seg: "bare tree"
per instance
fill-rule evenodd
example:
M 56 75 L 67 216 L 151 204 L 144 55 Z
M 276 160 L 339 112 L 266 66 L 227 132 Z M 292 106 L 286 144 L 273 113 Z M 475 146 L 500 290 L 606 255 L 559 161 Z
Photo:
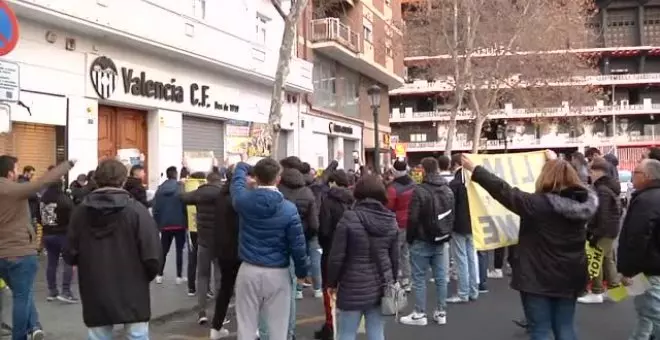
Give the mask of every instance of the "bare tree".
M 448 128 L 446 152 L 451 152 L 457 114 L 464 106 L 472 112 L 472 121 L 474 125 L 472 140 L 472 152 L 478 152 L 483 126 L 491 113 L 502 108 L 504 103 L 514 101 L 527 107 L 540 107 L 546 105 L 557 105 L 556 99 L 562 95 L 569 95 L 565 100 L 582 103 L 595 97 L 592 89 L 582 86 L 568 86 L 575 78 L 595 72 L 589 63 L 578 54 L 569 52 L 570 48 L 585 47 L 593 37 L 586 28 L 595 8 L 592 0 L 421 0 L 404 14 L 407 24 L 406 37 L 408 56 L 424 56 L 419 59 L 428 79 L 445 82 L 452 90 L 450 118 Z
M 279 144 L 278 141 L 281 128 L 280 124 L 282 115 L 283 96 L 286 79 L 290 71 L 290 62 L 292 58 L 292 52 L 293 44 L 296 43 L 297 25 L 302 12 L 306 8 L 308 0 L 290 0 L 291 4 L 288 13 L 283 9 L 281 0 L 271 0 L 272 4 L 284 21 L 284 27 L 281 46 L 280 44 L 279 57 L 273 86 L 271 102 L 268 120 L 268 125 L 252 138 L 252 146 L 258 149 L 262 149 L 263 154 L 270 145 L 270 155 L 276 158 Z

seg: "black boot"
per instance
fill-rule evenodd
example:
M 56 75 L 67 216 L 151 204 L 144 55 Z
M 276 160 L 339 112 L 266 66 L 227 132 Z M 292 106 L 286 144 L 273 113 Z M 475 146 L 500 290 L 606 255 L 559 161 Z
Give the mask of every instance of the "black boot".
M 330 327 L 326 324 L 324 324 L 322 328 L 314 333 L 314 338 L 318 340 L 333 340 L 334 338 L 334 333 L 332 327 Z

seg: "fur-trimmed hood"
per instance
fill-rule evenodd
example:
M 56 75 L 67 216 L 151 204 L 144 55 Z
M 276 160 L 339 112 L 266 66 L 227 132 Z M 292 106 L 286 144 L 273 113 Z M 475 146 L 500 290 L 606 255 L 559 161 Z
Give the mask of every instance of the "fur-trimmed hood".
M 568 219 L 575 220 L 582 220 L 587 221 L 591 219 L 596 212 L 598 205 L 598 197 L 596 193 L 589 189 L 581 187 L 577 187 L 573 188 L 567 188 L 558 193 L 548 193 L 546 196 L 550 204 L 555 211 Z

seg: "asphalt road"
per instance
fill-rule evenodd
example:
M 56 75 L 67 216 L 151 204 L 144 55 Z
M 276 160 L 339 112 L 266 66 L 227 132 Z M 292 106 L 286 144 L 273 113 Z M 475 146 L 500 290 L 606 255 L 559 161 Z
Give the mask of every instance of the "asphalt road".
M 463 305 L 450 305 L 448 311 L 448 324 L 441 326 L 430 324 L 424 327 L 403 325 L 395 322 L 393 318 L 388 319 L 386 327 L 386 339 L 442 339 L 471 340 L 492 339 L 496 340 L 519 339 L 527 339 L 525 333 L 511 322 L 522 315 L 518 293 L 508 288 L 507 279 L 489 280 L 490 292 L 482 295 L 478 301 Z M 576 324 L 580 340 L 627 339 L 634 325 L 635 317 L 632 301 L 628 300 L 617 304 L 607 303 L 600 305 L 578 306 Z M 152 327 L 152 338 L 159 340 L 195 340 L 208 339 L 208 330 L 196 324 L 194 314 Z M 313 339 L 314 330 L 318 329 L 323 322 L 322 300 L 308 297 L 298 302 L 297 325 L 297 340 Z M 429 306 L 433 306 L 434 290 L 429 289 Z M 231 332 L 235 331 L 235 321 L 228 325 Z M 357 339 L 367 339 L 363 334 Z

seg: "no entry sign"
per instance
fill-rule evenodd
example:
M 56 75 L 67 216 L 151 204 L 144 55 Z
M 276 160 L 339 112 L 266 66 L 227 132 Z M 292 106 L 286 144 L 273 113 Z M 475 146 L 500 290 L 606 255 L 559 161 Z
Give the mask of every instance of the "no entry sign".
M 6 55 L 14 49 L 19 39 L 19 30 L 17 17 L 14 12 L 4 0 L 0 0 L 0 56 Z

